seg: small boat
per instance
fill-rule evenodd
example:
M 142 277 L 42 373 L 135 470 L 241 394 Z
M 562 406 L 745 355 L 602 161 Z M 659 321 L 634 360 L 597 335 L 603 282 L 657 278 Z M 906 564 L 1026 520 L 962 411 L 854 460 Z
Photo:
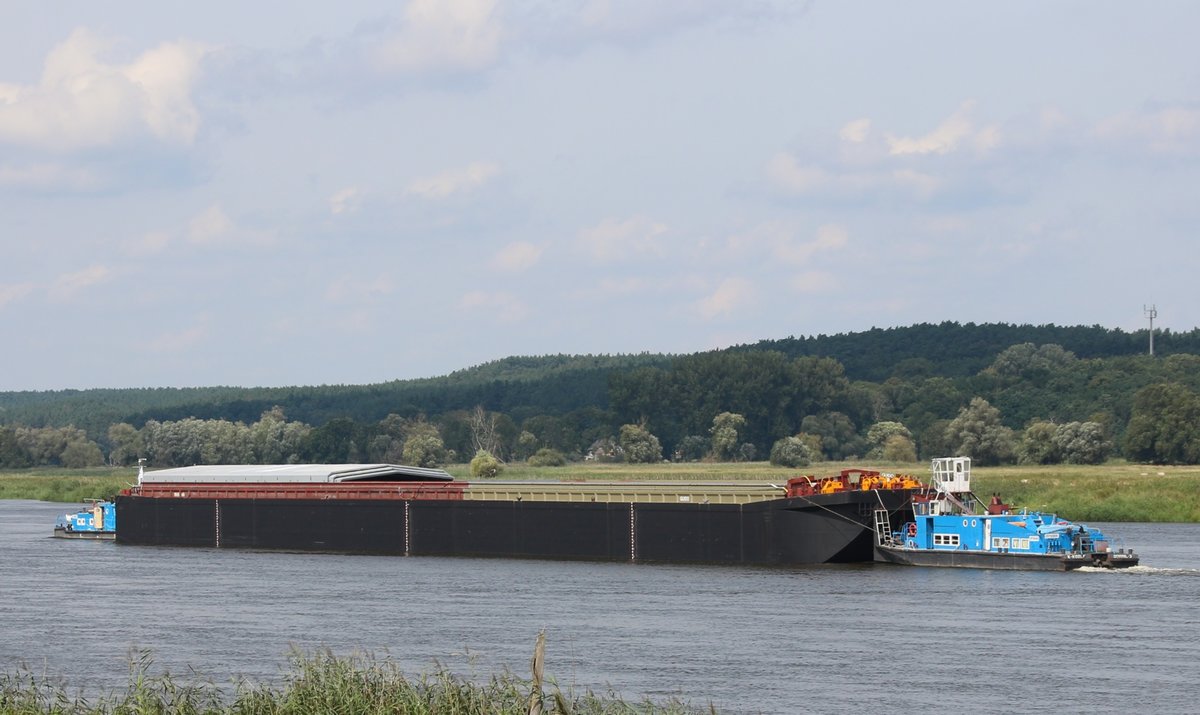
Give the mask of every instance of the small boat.
M 970 488 L 970 457 L 933 459 L 930 490 L 912 497 L 912 520 L 893 531 L 885 511 L 877 510 L 875 520 L 876 538 L 875 561 L 911 565 L 1022 570 L 1072 570 L 1087 566 L 1114 569 L 1136 566 L 1140 558 L 1131 549 L 1117 548 L 1099 529 L 1061 519 L 1053 514 L 1024 509 L 1015 510 L 994 495 L 985 510 Z
M 107 540 L 116 539 L 116 513 L 114 501 L 92 500 L 91 505 L 76 512 L 60 515 L 56 521 L 53 536 L 60 538 Z

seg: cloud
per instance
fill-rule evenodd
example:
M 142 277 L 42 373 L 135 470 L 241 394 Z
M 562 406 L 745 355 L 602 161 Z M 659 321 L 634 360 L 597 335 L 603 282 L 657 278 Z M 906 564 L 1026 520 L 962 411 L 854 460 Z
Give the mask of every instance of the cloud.
M 845 227 L 837 224 L 826 224 L 819 227 L 811 238 L 803 239 L 799 236 L 809 230 L 791 222 L 774 221 L 762 224 L 728 238 L 727 245 L 736 258 L 747 258 L 757 255 L 769 255 L 772 262 L 803 266 L 819 254 L 839 250 L 849 243 L 849 234 Z
M 797 292 L 807 294 L 830 294 L 842 288 L 840 279 L 831 273 L 816 271 L 808 271 L 795 276 L 791 280 L 791 286 Z
M 889 134 L 886 138 L 892 156 L 939 154 L 944 155 L 958 150 L 960 145 L 969 143 L 980 151 L 986 151 L 995 147 L 999 142 L 998 129 L 992 126 L 976 130 L 969 116 L 975 102 L 968 100 L 931 132 L 921 137 L 899 137 Z
M 641 216 L 636 216 L 625 220 L 609 218 L 594 227 L 580 231 L 578 238 L 579 245 L 595 259 L 606 262 L 621 260 L 644 255 L 661 255 L 666 251 L 658 239 L 668 230 L 666 224 L 654 221 Z
M 27 282 L 22 283 L 5 285 L 0 285 L 0 310 L 4 309 L 8 304 L 21 300 L 31 292 L 34 284 Z
M 82 167 L 75 167 L 56 162 L 40 162 L 21 166 L 7 164 L 0 167 L 0 186 L 36 190 L 36 191 L 65 190 L 76 192 L 91 192 L 102 188 L 106 182 L 94 169 Z
M 192 145 L 201 122 L 191 98 L 192 86 L 199 73 L 200 62 L 209 48 L 196 42 L 184 41 L 164 43 L 141 54 L 128 64 L 107 63 L 103 58 L 114 43 L 81 27 L 48 54 L 40 82 L 34 85 L 0 84 L 0 142 L 32 147 L 57 153 L 110 146 L 131 138 L 147 138 L 169 145 Z
M 389 276 L 379 276 L 373 279 L 365 279 L 359 276 L 344 276 L 333 281 L 326 290 L 325 295 L 327 300 L 340 303 L 372 301 L 377 297 L 391 294 L 395 289 L 395 282 Z
M 108 281 L 112 275 L 112 271 L 106 266 L 96 264 L 75 272 L 60 275 L 55 279 L 50 288 L 50 295 L 52 299 L 59 301 L 68 300 L 84 289 Z
M 510 293 L 499 292 L 472 291 L 463 295 L 459 302 L 460 308 L 468 312 L 481 313 L 501 323 L 514 323 L 522 320 L 528 315 L 528 308 L 522 301 Z
M 781 237 L 776 240 L 773 253 L 778 260 L 793 264 L 803 264 L 808 262 L 815 254 L 842 248 L 848 243 L 849 238 L 847 230 L 842 226 L 834 224 L 827 224 L 819 227 L 814 238 L 809 241 L 797 242 L 788 237 Z
M 1156 154 L 1177 155 L 1193 155 L 1200 151 L 1200 108 L 1176 106 L 1138 112 L 1124 112 L 1099 122 L 1092 132 L 1095 137 L 1105 143 L 1134 144 Z
M 171 240 L 171 236 L 168 232 L 157 231 L 147 233 L 138 238 L 126 240 L 122 246 L 126 254 L 134 256 L 142 256 L 160 253 L 167 248 Z
M 200 324 L 180 331 L 163 333 L 150 340 L 146 346 L 150 351 L 164 353 L 181 352 L 192 348 L 203 341 L 208 335 L 207 319 L 202 319 Z
M 869 119 L 859 119 L 848 123 L 840 130 L 839 136 L 843 141 L 851 143 L 863 143 L 867 138 L 869 133 L 871 122 Z
M 700 316 L 706 320 L 711 320 L 718 317 L 727 317 L 754 300 L 755 292 L 753 285 L 750 281 L 742 278 L 727 278 L 713 292 L 696 303 L 696 307 Z
M 346 187 L 336 192 L 330 196 L 329 201 L 330 210 L 334 215 L 353 213 L 358 211 L 361 205 L 361 191 L 356 187 Z
M 492 265 L 500 270 L 513 272 L 525 270 L 532 267 L 539 261 L 544 249 L 541 247 L 525 241 L 517 241 L 509 244 L 500 250 L 493 259 Z
M 497 164 L 486 162 L 476 162 L 462 168 L 449 170 L 433 176 L 414 180 L 406 188 L 407 194 L 430 200 L 441 200 L 453 195 L 473 190 L 485 184 L 498 174 L 500 169 Z
M 247 229 L 236 225 L 228 216 L 219 204 L 214 204 L 190 220 L 187 231 L 187 240 L 194 244 L 206 246 L 229 245 L 267 244 L 275 240 L 272 232 Z
M 455 71 L 476 71 L 489 67 L 498 59 L 504 29 L 496 9 L 497 0 L 410 0 L 399 27 L 385 35 L 371 54 L 376 67 L 388 72 L 411 73 Z

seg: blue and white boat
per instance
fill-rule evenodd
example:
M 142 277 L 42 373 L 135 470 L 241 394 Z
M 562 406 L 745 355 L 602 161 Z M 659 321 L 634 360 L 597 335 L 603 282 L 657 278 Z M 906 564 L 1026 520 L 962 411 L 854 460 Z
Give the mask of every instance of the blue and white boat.
M 53 535 L 60 538 L 87 539 L 115 539 L 116 529 L 116 511 L 114 502 L 97 500 L 77 512 L 61 515 L 57 518 Z
M 930 490 L 912 498 L 913 520 L 892 531 L 888 513 L 880 509 L 875 516 L 876 542 L 875 561 L 910 565 L 1026 570 L 1071 570 L 1083 567 L 1124 568 L 1137 565 L 1140 559 L 1131 549 L 1117 548 L 1099 529 L 1061 519 L 1053 514 L 1022 509 L 1014 510 L 995 495 L 985 509 L 970 489 L 970 457 L 933 459 Z

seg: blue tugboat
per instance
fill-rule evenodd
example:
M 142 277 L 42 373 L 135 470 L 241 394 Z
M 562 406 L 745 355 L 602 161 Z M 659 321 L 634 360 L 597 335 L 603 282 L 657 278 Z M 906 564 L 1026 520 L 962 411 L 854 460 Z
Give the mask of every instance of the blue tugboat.
M 113 540 L 116 533 L 116 511 L 114 502 L 96 500 L 89 506 L 74 513 L 70 513 L 59 516 L 56 522 L 53 535 L 59 538 Z
M 910 565 L 1025 570 L 1072 570 L 1087 566 L 1115 569 L 1138 565 L 1139 558 L 1131 549 L 1115 548 L 1109 539 L 1098 529 L 1060 519 L 1054 514 L 1025 510 L 1014 510 L 995 496 L 984 510 L 970 488 L 970 459 L 966 457 L 933 459 L 930 490 L 912 498 L 913 519 L 893 532 L 886 510 L 877 510 L 875 517 L 876 541 L 875 561 Z

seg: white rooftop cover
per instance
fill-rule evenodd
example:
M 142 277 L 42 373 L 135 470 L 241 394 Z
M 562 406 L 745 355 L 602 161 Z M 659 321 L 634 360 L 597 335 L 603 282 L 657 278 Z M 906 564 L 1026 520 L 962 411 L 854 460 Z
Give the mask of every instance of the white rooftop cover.
M 287 465 L 206 465 L 146 471 L 141 475 L 140 483 L 325 483 L 359 481 L 449 481 L 453 478 L 444 470 L 386 464 L 291 464 Z

